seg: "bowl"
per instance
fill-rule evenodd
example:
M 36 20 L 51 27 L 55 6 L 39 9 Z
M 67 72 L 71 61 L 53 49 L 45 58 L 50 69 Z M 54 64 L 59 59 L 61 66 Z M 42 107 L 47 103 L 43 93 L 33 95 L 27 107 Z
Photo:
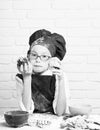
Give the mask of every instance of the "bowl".
M 72 105 L 74 106 L 69 106 L 69 111 L 72 116 L 81 115 L 87 115 L 87 116 L 91 113 L 92 109 L 91 105 L 82 105 L 76 106 L 78 105 Z
M 18 127 L 22 126 L 26 124 L 28 120 L 29 114 L 27 111 L 13 110 L 15 111 L 8 111 L 4 113 L 4 117 L 7 124 L 12 127 Z

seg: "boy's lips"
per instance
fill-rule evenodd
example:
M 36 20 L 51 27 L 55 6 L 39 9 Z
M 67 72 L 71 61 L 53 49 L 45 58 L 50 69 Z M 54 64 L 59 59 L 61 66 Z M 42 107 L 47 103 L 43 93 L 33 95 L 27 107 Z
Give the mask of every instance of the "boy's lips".
M 43 67 L 40 65 L 34 65 L 34 67 Z

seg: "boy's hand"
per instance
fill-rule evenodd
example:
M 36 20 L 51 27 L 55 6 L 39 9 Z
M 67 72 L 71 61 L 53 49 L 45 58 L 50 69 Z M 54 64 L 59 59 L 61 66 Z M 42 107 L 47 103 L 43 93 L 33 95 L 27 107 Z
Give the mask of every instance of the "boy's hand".
M 61 61 L 56 57 L 52 57 L 54 58 L 51 58 L 49 63 L 49 67 L 53 74 L 58 76 L 59 79 L 62 79 L 63 77 L 63 72 L 61 68 Z
M 17 67 L 20 73 L 24 75 L 30 74 L 28 75 L 32 74 L 32 66 L 30 62 L 29 62 L 27 58 L 24 58 L 22 57 L 18 59 L 17 62 Z

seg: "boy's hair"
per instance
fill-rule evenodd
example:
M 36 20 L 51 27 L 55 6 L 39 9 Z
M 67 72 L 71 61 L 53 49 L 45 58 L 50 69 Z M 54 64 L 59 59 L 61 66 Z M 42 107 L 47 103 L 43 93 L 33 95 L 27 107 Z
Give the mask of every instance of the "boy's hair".
M 43 29 L 41 30 L 39 30 L 35 32 L 30 36 L 29 41 L 30 48 L 34 45 L 36 45 L 36 43 L 47 47 L 51 53 L 51 55 L 54 57 L 58 57 L 61 61 L 64 57 L 66 52 L 66 46 L 65 48 L 66 44 L 65 39 L 59 34 L 55 33 L 51 33 L 50 31 Z M 28 54 L 30 51 L 29 49 Z

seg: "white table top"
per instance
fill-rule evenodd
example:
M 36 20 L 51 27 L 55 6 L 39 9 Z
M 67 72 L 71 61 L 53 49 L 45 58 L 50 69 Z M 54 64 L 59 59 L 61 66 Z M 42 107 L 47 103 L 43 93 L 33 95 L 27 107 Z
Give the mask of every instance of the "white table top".
M 59 130 L 59 129 L 62 130 L 58 127 L 60 127 L 60 123 L 62 119 L 62 117 L 54 116 L 56 115 L 44 114 L 34 114 L 30 116 L 29 119 L 34 121 L 39 120 L 47 120 L 51 122 L 51 124 L 43 126 L 41 129 L 46 130 L 50 130 L 52 129 Z M 14 129 L 21 130 L 33 130 L 34 127 L 34 130 L 40 130 L 40 127 L 36 126 L 34 123 L 30 126 L 26 125 L 21 127 L 13 128 L 14 127 L 9 127 L 4 118 L 4 116 L 0 116 L 0 130 L 16 130 Z
M 22 127 L 12 128 L 14 127 L 9 127 L 5 121 L 4 116 L 0 116 L 0 130 L 16 130 L 14 129 L 21 130 L 34 130 L 32 129 L 37 130 L 41 130 L 39 129 L 44 130 L 53 130 L 51 129 L 57 130 L 61 130 L 60 125 L 62 121 L 63 117 L 59 117 L 54 115 L 46 114 L 34 114 L 30 116 L 30 120 L 34 121 L 39 120 L 47 120 L 51 121 L 51 124 L 43 126 L 43 128 L 41 128 L 35 125 L 31 125 L 31 126 L 26 125 Z M 88 119 L 94 122 L 94 121 L 99 123 L 100 124 L 100 115 L 90 115 Z M 97 125 L 99 126 L 94 126 L 94 123 L 93 125 L 94 130 L 95 128 L 96 127 L 98 129 L 96 130 L 100 130 L 100 125 Z M 61 129 L 64 130 L 66 129 Z

